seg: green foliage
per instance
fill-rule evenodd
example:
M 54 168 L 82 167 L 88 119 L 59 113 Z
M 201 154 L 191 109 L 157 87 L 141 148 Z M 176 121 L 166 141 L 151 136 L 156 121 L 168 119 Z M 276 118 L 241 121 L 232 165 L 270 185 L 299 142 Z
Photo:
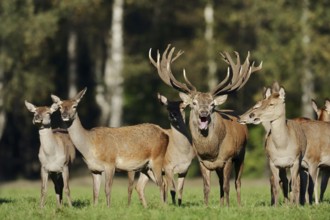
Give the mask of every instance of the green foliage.
M 0 0 L 0 79 L 4 84 L 0 94 L 4 99 L 1 108 L 6 110 L 7 124 L 0 146 L 0 161 L 10 161 L 14 164 L 0 164 L 1 179 L 11 175 L 15 178 L 19 175 L 30 176 L 26 170 L 35 170 L 34 176 L 38 175 L 38 169 L 31 167 L 38 162 L 37 153 L 38 140 L 37 133 L 31 122 L 31 116 L 24 107 L 24 98 L 38 105 L 49 105 L 51 101 L 48 95 L 55 93 L 62 97 L 67 97 L 68 83 L 67 38 L 70 32 L 75 31 L 78 36 L 77 61 L 78 77 L 77 88 L 88 87 L 88 93 L 80 110 L 83 122 L 88 128 L 98 125 L 99 109 L 95 102 L 96 84 L 102 83 L 102 73 L 107 52 L 109 30 L 111 25 L 112 5 L 113 1 L 89 0 L 56 1 L 50 0 L 34 1 Z M 252 75 L 250 80 L 238 93 L 230 95 L 225 105 L 219 108 L 233 109 L 240 115 L 259 99 L 263 86 L 269 86 L 276 80 L 287 89 L 287 116 L 291 118 L 301 116 L 301 88 L 304 56 L 306 48 L 302 45 L 303 37 L 303 28 L 307 28 L 310 38 L 308 53 L 311 59 L 309 67 L 314 75 L 315 94 L 309 94 L 310 98 L 315 98 L 320 104 L 329 94 L 330 75 L 327 73 L 330 68 L 330 45 L 329 2 L 325 0 L 319 1 L 309 1 L 307 27 L 301 21 L 303 10 L 303 1 L 296 0 L 292 1 L 284 0 L 271 1 L 253 0 L 213 1 L 214 9 L 214 51 L 217 64 L 217 77 L 219 82 L 225 77 L 227 65 L 220 59 L 219 51 L 239 51 L 242 61 L 249 50 L 257 66 L 263 60 L 263 70 Z M 163 51 L 168 43 L 186 52 L 173 64 L 172 71 L 180 81 L 182 77 L 182 69 L 186 69 L 188 78 L 201 91 L 208 91 L 207 54 L 205 36 L 204 7 L 208 1 L 203 0 L 188 2 L 181 0 L 169 2 L 165 0 L 147 1 L 137 1 L 127 0 L 124 9 L 124 46 L 125 50 L 124 97 L 124 124 L 152 122 L 168 128 L 167 112 L 157 103 L 156 94 L 160 92 L 172 99 L 179 100 L 177 92 L 162 83 L 148 59 L 148 50 L 152 47 L 154 56 L 157 49 Z M 263 151 L 263 134 L 261 126 L 249 127 L 250 135 L 246 156 L 244 176 L 258 176 L 264 172 L 266 161 Z

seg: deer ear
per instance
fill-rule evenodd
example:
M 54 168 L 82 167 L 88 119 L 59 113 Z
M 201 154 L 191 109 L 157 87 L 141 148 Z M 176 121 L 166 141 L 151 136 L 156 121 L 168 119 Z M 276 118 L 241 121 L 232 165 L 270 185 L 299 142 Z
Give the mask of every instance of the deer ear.
M 327 111 L 330 111 L 330 100 L 328 99 L 326 99 L 325 102 L 325 107 Z
M 59 107 L 57 103 L 53 103 L 50 108 L 51 112 L 52 113 L 56 111 Z
M 192 104 L 192 100 L 190 96 L 184 93 L 180 92 L 179 95 L 181 99 L 184 103 L 184 105 L 188 105 Z
M 214 98 L 214 105 L 217 106 L 223 104 L 227 99 L 228 95 L 227 94 L 225 95 L 218 96 Z
M 264 97 L 265 99 L 269 97 L 270 97 L 271 93 L 272 93 L 270 88 L 267 88 L 264 93 Z
M 279 98 L 282 98 L 280 99 L 285 100 L 285 91 L 283 87 L 281 87 L 279 91 Z
M 77 100 L 75 101 L 80 102 L 81 98 L 83 97 L 87 90 L 87 87 L 86 87 L 78 93 L 74 98 L 74 100 Z
M 25 105 L 30 112 L 35 112 L 36 111 L 36 107 L 32 104 L 25 100 Z
M 61 104 L 62 101 L 61 100 L 58 96 L 52 94 L 51 97 L 54 103 Z
M 158 92 L 157 96 L 160 103 L 166 106 L 167 106 L 168 103 L 167 98 L 159 93 Z
M 311 102 L 312 102 L 312 106 L 313 110 L 317 113 L 318 112 L 318 108 L 316 103 L 315 100 L 312 99 Z

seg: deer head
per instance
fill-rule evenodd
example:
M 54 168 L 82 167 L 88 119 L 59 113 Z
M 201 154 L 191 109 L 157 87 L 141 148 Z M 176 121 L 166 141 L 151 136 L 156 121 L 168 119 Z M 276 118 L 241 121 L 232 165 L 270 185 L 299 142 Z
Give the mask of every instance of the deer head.
M 25 100 L 25 105 L 30 112 L 34 113 L 33 121 L 33 124 L 38 124 L 42 126 L 43 127 L 50 127 L 51 125 L 51 114 L 57 110 L 58 109 L 58 105 L 54 103 L 49 107 L 45 106 L 37 107 L 34 105 Z
M 185 120 L 185 113 L 184 111 L 186 107 L 185 103 L 182 101 L 168 101 L 168 99 L 164 96 L 158 93 L 157 95 L 159 102 L 167 108 L 168 112 L 169 119 L 171 123 L 175 125 L 176 124 L 183 122 L 184 124 Z
M 173 76 L 170 65 L 174 61 L 184 53 L 180 50 L 173 58 L 173 55 L 175 48 L 170 49 L 171 45 L 169 45 L 161 56 L 159 52 L 157 52 L 157 62 L 152 57 L 150 48 L 149 54 L 149 58 L 152 64 L 157 68 L 158 74 L 164 83 L 180 92 L 180 96 L 185 105 L 189 105 L 193 114 L 195 115 L 196 120 L 195 122 L 200 130 L 207 130 L 211 121 L 211 116 L 216 106 L 223 104 L 226 100 L 228 94 L 235 92 L 242 88 L 248 80 L 251 74 L 252 73 L 261 69 L 262 67 L 262 62 L 258 67 L 254 67 L 254 63 L 250 64 L 249 58 L 250 54 L 248 53 L 247 57 L 244 63 L 241 65 L 239 54 L 235 52 L 237 60 L 235 64 L 228 52 L 221 53 L 224 61 L 231 66 L 228 68 L 227 75 L 224 80 L 219 83 L 211 92 L 199 92 L 187 78 L 185 70 L 183 72 L 185 83 L 180 82 Z
M 67 100 L 62 100 L 57 96 L 55 95 L 51 95 L 51 97 L 54 103 L 55 103 L 59 106 L 62 120 L 66 122 L 69 122 L 74 120 L 77 112 L 77 107 L 81 99 L 84 95 L 87 89 L 86 87 L 78 93 L 74 98 Z
M 330 121 L 330 100 L 326 99 L 324 105 L 324 107 L 320 108 L 319 109 L 315 101 L 316 100 L 312 100 L 312 106 L 314 110 L 317 115 L 317 119 L 323 121 Z
M 284 115 L 285 117 L 285 92 L 284 88 L 279 86 L 280 85 L 276 82 L 272 85 L 272 89 L 268 88 L 265 89 L 264 94 L 264 99 L 260 101 L 259 101 L 250 109 L 239 117 L 239 121 L 240 123 L 253 124 L 258 124 L 262 122 L 270 122 L 275 120 L 279 118 Z

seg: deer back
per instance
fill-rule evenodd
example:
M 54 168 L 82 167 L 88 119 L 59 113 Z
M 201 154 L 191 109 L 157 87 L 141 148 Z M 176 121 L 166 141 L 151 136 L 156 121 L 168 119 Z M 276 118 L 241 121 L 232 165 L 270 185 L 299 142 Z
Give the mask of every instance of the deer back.
M 89 141 L 91 142 L 91 146 L 93 146 L 93 153 L 100 161 L 114 162 L 117 157 L 124 159 L 131 160 L 136 160 L 148 158 L 154 158 L 165 154 L 169 140 L 169 138 L 165 131 L 157 125 L 149 124 L 142 124 L 138 125 L 128 126 L 116 128 L 102 127 L 95 128 L 89 131 Z

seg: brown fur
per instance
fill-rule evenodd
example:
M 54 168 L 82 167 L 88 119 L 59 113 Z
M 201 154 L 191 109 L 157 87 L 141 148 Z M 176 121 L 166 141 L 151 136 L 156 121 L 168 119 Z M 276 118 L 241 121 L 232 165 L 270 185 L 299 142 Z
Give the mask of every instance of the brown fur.
M 204 200 L 206 204 L 208 203 L 209 183 L 209 179 L 210 171 L 215 170 L 219 178 L 220 188 L 220 203 L 224 204 L 224 198 L 229 206 L 229 182 L 233 162 L 236 170 L 235 185 L 237 193 L 237 199 L 239 206 L 241 202 L 240 195 L 241 180 L 240 180 L 242 172 L 247 138 L 247 129 L 245 125 L 241 125 L 235 121 L 226 119 L 216 112 L 215 107 L 224 103 L 228 94 L 232 93 L 240 89 L 248 80 L 252 72 L 259 71 L 262 67 L 262 63 L 257 67 L 254 66 L 254 62 L 250 63 L 249 58 L 249 52 L 243 64 L 240 61 L 239 54 L 236 52 L 236 64 L 228 52 L 221 53 L 224 61 L 230 66 L 232 75 L 228 70 L 227 77 L 209 92 L 205 93 L 198 91 L 187 78 L 184 70 L 184 78 L 186 83 L 182 83 L 176 80 L 172 73 L 170 65 L 184 52 L 180 51 L 173 57 L 175 48 L 171 48 L 169 44 L 162 55 L 158 52 L 156 62 L 151 55 L 151 49 L 149 52 L 149 58 L 151 62 L 157 69 L 159 77 L 168 85 L 181 92 L 180 96 L 185 104 L 191 107 L 189 125 L 192 137 L 193 146 L 201 163 L 203 164 L 202 169 L 206 170 L 204 181 Z
M 50 107 L 37 107 L 32 104 L 25 101 L 25 104 L 28 110 L 34 113 L 33 123 L 39 126 L 39 136 L 41 144 L 39 150 L 39 154 L 38 156 L 41 163 L 41 197 L 40 206 L 44 207 L 47 190 L 48 177 L 50 176 L 55 186 L 56 197 L 58 206 L 61 206 L 63 202 L 62 198 L 63 190 L 64 189 L 70 207 L 72 205 L 69 186 L 69 167 L 75 158 L 75 148 L 66 130 L 60 129 L 51 129 L 51 115 L 58 107 L 55 103 Z
M 129 181 L 129 204 L 132 191 L 131 185 L 134 179 L 134 172 L 139 171 L 147 173 L 149 169 L 153 172 L 156 182 L 160 189 L 161 199 L 163 200 L 164 193 L 162 175 L 163 162 L 169 139 L 165 131 L 157 125 L 149 124 L 144 124 L 115 128 L 103 127 L 99 127 L 88 130 L 83 128 L 76 111 L 76 107 L 86 91 L 86 88 L 76 95 L 73 99 L 67 100 L 61 100 L 56 96 L 52 95 L 53 101 L 59 105 L 62 119 L 69 123 L 68 131 L 70 136 L 78 150 L 82 153 L 89 169 L 92 171 L 93 181 L 93 203 L 97 204 L 99 194 L 101 173 L 105 172 L 105 188 L 107 204 L 110 207 L 111 189 L 112 183 L 115 170 L 120 171 L 128 171 Z
M 175 197 L 178 193 L 178 204 L 181 205 L 182 201 L 182 196 L 184 183 L 187 172 L 192 160 L 195 156 L 195 152 L 192 146 L 191 142 L 191 138 L 188 130 L 185 123 L 184 109 L 186 106 L 182 102 L 168 101 L 166 97 L 159 95 L 159 99 L 161 103 L 167 107 L 169 119 L 171 124 L 171 128 L 167 130 L 169 137 L 169 144 L 165 155 L 163 169 L 169 174 L 167 182 L 171 188 L 172 203 L 176 205 L 176 199 Z M 141 173 L 136 188 L 141 200 L 143 200 L 143 195 L 145 186 L 149 178 Z M 174 174 L 178 174 L 177 185 L 175 184 L 174 179 Z M 154 180 L 153 174 L 149 174 L 149 177 Z M 202 174 L 204 178 L 204 171 L 205 170 L 201 169 Z

